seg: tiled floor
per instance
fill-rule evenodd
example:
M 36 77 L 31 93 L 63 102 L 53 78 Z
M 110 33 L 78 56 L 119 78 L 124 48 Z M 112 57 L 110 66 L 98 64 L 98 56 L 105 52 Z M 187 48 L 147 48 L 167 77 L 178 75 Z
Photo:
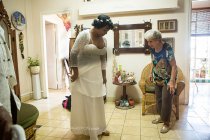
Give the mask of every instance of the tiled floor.
M 189 106 L 180 106 L 180 120 L 176 121 L 174 125 L 170 131 L 165 134 L 161 134 L 159 131 L 162 125 L 161 124 L 155 125 L 150 122 L 159 116 L 155 115 L 149 115 L 141 116 L 141 105 L 137 104 L 134 109 L 124 110 L 116 109 L 113 102 L 107 102 L 105 105 L 106 115 L 107 129 L 111 132 L 110 136 L 103 136 L 100 140 L 210 140 L 210 86 L 205 84 L 198 85 L 198 91 L 193 83 L 190 91 L 191 93 Z M 49 98 L 35 101 L 31 101 L 27 102 L 35 105 L 39 109 L 40 113 L 37 124 L 42 126 L 37 130 L 36 139 L 37 140 L 88 140 L 88 137 L 82 136 L 77 137 L 71 133 L 70 128 L 70 112 L 63 109 L 61 103 L 68 91 L 60 92 L 59 93 L 51 91 Z M 175 120 L 173 116 L 172 118 L 173 122 Z

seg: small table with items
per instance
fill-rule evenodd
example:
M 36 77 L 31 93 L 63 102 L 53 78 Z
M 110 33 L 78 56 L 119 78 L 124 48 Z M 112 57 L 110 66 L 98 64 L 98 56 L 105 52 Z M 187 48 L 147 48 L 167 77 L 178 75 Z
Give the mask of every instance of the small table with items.
M 134 107 L 134 100 L 130 98 L 129 100 L 127 93 L 126 92 L 126 87 L 131 85 L 135 85 L 136 83 L 136 81 L 134 81 L 130 83 L 117 83 L 113 82 L 114 85 L 118 85 L 123 87 L 123 95 L 122 95 L 120 100 L 116 100 L 115 103 L 116 108 L 123 109 L 129 109 Z

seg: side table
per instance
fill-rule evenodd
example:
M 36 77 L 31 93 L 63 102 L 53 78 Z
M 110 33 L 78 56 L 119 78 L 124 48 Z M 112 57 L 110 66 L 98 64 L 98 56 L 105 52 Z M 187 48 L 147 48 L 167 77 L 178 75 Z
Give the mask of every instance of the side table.
M 133 99 L 130 99 L 129 101 L 128 96 L 126 92 L 126 87 L 131 85 L 135 85 L 136 84 L 135 80 L 134 82 L 128 83 L 113 83 L 114 85 L 118 85 L 123 87 L 123 95 L 122 95 L 120 100 L 119 101 L 115 101 L 115 104 L 116 108 L 123 109 L 129 109 L 134 107 L 134 103 Z

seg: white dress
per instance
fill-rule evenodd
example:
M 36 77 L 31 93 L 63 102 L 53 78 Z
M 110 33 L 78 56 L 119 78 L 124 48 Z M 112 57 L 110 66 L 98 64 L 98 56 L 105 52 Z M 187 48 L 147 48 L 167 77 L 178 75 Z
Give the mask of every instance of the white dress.
M 78 67 L 79 74 L 78 79 L 70 84 L 70 88 L 72 96 L 71 121 L 71 131 L 75 134 L 80 134 L 89 135 L 92 140 L 97 139 L 97 136 L 103 132 L 106 128 L 104 105 L 103 97 L 105 94 L 105 86 L 103 83 L 102 73 L 102 69 L 106 69 L 106 46 L 102 49 L 98 49 L 95 45 L 89 44 L 90 40 L 90 34 L 89 30 L 85 30 L 79 34 L 71 51 L 70 59 L 71 67 Z

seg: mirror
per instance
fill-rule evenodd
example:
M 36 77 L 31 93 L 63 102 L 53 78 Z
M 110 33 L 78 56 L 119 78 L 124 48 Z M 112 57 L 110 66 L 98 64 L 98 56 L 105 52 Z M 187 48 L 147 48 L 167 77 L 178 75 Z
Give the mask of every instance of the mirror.
M 135 24 L 123 25 L 115 24 L 114 27 L 113 32 L 114 30 L 114 46 L 113 53 L 117 54 L 124 53 L 142 53 L 149 54 L 149 52 L 147 42 L 144 38 L 144 33 L 148 30 L 152 28 L 152 26 L 151 22 L 146 22 L 142 24 Z

